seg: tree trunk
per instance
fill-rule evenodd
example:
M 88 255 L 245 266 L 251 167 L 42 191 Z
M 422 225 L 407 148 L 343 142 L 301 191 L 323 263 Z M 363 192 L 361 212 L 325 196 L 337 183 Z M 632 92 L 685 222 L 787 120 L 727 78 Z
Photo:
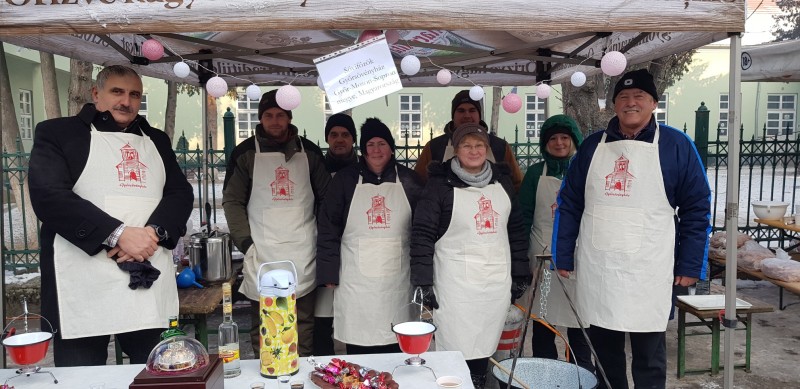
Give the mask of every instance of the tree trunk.
M 11 187 L 11 191 L 18 210 L 26 216 L 23 231 L 27 239 L 27 249 L 39 249 L 37 226 L 38 228 L 38 221 L 32 209 L 27 182 L 27 175 L 23 174 L 24 169 L 18 170 L 27 162 L 23 157 L 16 158 L 12 157 L 7 160 L 9 171 L 8 183 Z M 8 154 L 23 153 L 22 143 L 16 143 L 20 135 L 13 102 L 7 64 L 3 45 L 0 42 L 0 101 L 1 113 L 0 124 L 2 128 L 2 140 L 3 148 Z M 15 247 L 21 246 L 20 242 L 15 242 Z M 19 227 L 15 226 L 14 231 L 18 231 Z
M 91 92 L 93 63 L 72 59 L 70 61 L 70 69 L 71 77 L 69 91 L 69 107 L 68 111 L 70 116 L 77 115 L 86 103 L 92 102 Z
M 40 52 L 40 59 L 43 90 L 47 92 L 44 95 L 44 102 L 45 112 L 48 119 L 59 118 L 62 116 L 60 104 L 54 59 L 54 55 L 52 53 Z
M 206 118 L 207 122 L 208 134 L 205 134 L 206 138 L 205 140 L 208 144 L 207 148 L 215 150 L 218 149 L 217 140 L 217 129 L 218 131 L 217 120 L 218 116 L 217 109 L 216 98 L 206 93 Z
M 492 87 L 493 95 L 493 100 L 491 118 L 491 123 L 489 123 L 489 129 L 492 134 L 497 135 L 498 131 L 499 117 L 499 110 L 502 98 L 502 87 L 498 86 Z
M 167 134 L 171 142 L 173 141 L 175 129 L 176 112 L 177 102 L 177 82 L 173 81 L 167 81 L 168 88 L 167 93 L 168 94 L 167 98 L 165 118 L 165 122 L 163 131 Z

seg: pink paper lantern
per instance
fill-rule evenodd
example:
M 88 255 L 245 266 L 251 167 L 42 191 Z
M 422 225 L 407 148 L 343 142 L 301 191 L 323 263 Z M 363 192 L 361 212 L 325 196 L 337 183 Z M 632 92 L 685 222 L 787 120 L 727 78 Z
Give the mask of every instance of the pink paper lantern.
M 507 112 L 512 114 L 517 112 L 521 109 L 522 105 L 522 101 L 519 95 L 513 92 L 508 94 L 502 99 L 502 103 L 503 109 Z
M 627 61 L 625 57 L 621 52 L 617 51 L 607 52 L 602 58 L 601 61 L 601 68 L 604 74 L 611 76 L 615 76 L 619 75 L 623 73 L 627 64 Z
M 222 78 L 218 76 L 214 76 L 206 82 L 206 89 L 209 95 L 218 98 L 225 95 L 228 89 L 228 85 L 226 81 Z
M 282 109 L 287 110 L 292 110 L 296 108 L 300 105 L 301 99 L 301 95 L 299 90 L 295 87 L 291 85 L 284 85 L 277 90 L 276 97 L 276 102 Z
M 356 42 L 356 43 L 360 43 L 378 36 L 382 34 L 382 30 L 365 30 L 360 33 Z
M 396 30 L 387 30 L 385 31 L 385 35 L 388 45 L 392 45 L 398 42 L 400 38 L 399 32 Z
M 536 94 L 539 99 L 546 99 L 550 96 L 551 92 L 551 88 L 549 85 L 545 84 L 538 84 L 536 90 Z
M 445 69 L 440 69 L 437 73 L 436 78 L 438 83 L 442 85 L 446 85 L 450 83 L 452 78 L 452 76 L 449 70 Z
M 148 59 L 152 61 L 158 60 L 162 57 L 164 53 L 164 49 L 162 44 L 158 41 L 154 39 L 148 39 L 142 43 L 141 50 L 143 56 Z

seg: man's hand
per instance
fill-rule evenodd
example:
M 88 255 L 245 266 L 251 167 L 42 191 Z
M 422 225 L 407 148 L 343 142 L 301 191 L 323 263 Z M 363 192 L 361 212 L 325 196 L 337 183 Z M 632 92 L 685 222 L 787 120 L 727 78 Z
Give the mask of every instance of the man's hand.
M 126 226 L 123 231 L 117 243 L 121 250 L 129 255 L 136 261 L 141 262 L 153 255 L 158 248 L 158 238 L 153 229 L 148 227 L 136 227 Z
M 558 269 L 557 271 L 560 276 L 564 278 L 569 278 L 570 274 L 570 271 L 562 269 Z
M 675 285 L 679 285 L 685 287 L 687 287 L 695 284 L 698 280 L 698 278 L 691 277 L 685 276 L 675 276 L 674 286 Z
M 439 307 L 434 291 L 432 286 L 421 286 L 422 292 L 422 301 L 423 305 L 430 309 L 438 309 Z
M 128 261 L 134 261 L 133 257 L 126 253 L 121 249 L 119 245 L 118 245 L 108 251 L 106 255 L 110 258 L 114 258 L 117 263 L 120 263 Z M 115 257 L 116 254 L 116 258 L 113 257 Z

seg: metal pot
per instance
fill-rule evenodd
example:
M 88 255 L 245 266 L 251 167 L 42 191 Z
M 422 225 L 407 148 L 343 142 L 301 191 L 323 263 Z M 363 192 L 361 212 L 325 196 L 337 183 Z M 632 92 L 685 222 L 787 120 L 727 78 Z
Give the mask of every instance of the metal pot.
M 213 231 L 210 236 L 205 233 L 196 233 L 191 235 L 189 247 L 191 266 L 197 278 L 209 283 L 229 281 L 232 271 L 231 263 L 232 245 L 230 234 Z

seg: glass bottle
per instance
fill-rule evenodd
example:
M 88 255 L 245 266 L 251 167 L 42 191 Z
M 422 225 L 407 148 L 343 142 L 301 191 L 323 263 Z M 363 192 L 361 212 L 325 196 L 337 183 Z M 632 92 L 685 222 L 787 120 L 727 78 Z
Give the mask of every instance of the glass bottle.
M 232 299 L 231 284 L 227 282 L 222 284 L 223 298 L 223 320 L 218 329 L 218 342 L 219 356 L 223 359 L 224 377 L 229 378 L 239 376 L 241 372 L 240 363 L 240 353 L 239 344 L 238 325 L 232 320 Z
M 168 329 L 161 333 L 160 340 L 164 341 L 163 340 L 177 336 L 186 336 L 186 333 L 178 327 L 179 322 L 177 316 L 170 316 L 169 319 Z

